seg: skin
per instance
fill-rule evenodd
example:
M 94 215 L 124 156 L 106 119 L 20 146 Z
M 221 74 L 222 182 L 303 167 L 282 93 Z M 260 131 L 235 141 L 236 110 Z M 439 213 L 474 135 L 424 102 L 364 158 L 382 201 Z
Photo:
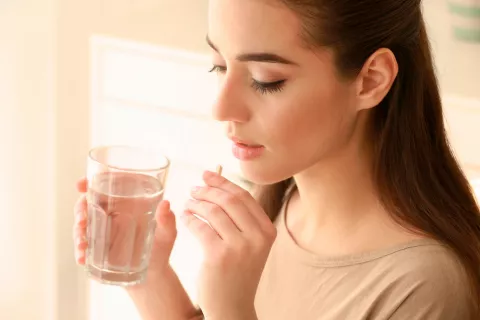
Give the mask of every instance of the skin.
M 301 22 L 296 14 L 287 8 L 271 1 L 211 0 L 208 37 L 212 45 L 212 61 L 217 67 L 220 91 L 214 108 L 214 118 L 225 123 L 228 135 L 266 147 L 263 155 L 255 160 L 240 162 L 243 174 L 253 182 L 260 184 L 278 182 L 293 175 L 298 188 L 290 203 L 287 224 L 295 240 L 306 249 L 321 255 L 339 255 L 377 249 L 379 244 L 387 246 L 407 241 L 415 237 L 395 224 L 379 203 L 372 176 L 372 142 L 374 138 L 369 131 L 369 111 L 380 103 L 389 91 L 398 71 L 396 60 L 391 50 L 380 49 L 370 57 L 357 77 L 348 79 L 341 76 L 334 63 L 334 56 L 331 48 L 321 47 L 311 49 L 305 46 L 301 37 Z M 238 55 L 269 52 L 289 60 L 292 64 L 251 61 L 239 61 Z M 274 82 L 285 80 L 281 89 L 270 93 L 263 93 L 251 87 L 254 80 L 261 82 Z M 327 248 L 320 243 L 330 243 Z
M 142 319 L 147 320 L 156 320 L 161 315 L 167 319 L 177 320 L 194 319 L 201 319 L 196 316 L 197 312 L 174 271 L 169 264 L 169 259 L 177 234 L 175 216 L 170 209 L 170 205 L 168 201 L 162 201 L 157 208 L 156 217 L 157 226 L 154 239 L 149 267 L 146 280 L 144 283 L 126 289 L 128 293 L 134 302 Z M 85 250 L 87 246 L 87 242 L 85 237 L 86 233 L 87 220 L 86 216 L 87 204 L 85 197 L 87 190 L 87 180 L 83 178 L 77 182 L 77 190 L 82 194 L 79 198 L 74 208 L 75 221 L 73 231 L 75 259 L 79 265 L 85 265 Z
M 372 177 L 371 143 L 374 138 L 369 132 L 369 111 L 381 102 L 388 92 L 398 72 L 396 60 L 391 51 L 381 48 L 369 58 L 357 77 L 349 79 L 341 77 L 335 67 L 333 53 L 329 48 L 308 48 L 302 41 L 300 20 L 292 11 L 274 1 L 242 0 L 210 0 L 208 37 L 212 50 L 212 60 L 219 82 L 218 96 L 213 108 L 213 118 L 226 124 L 227 136 L 265 147 L 264 152 L 256 159 L 239 162 L 244 176 L 257 184 L 274 183 L 293 176 L 298 188 L 288 206 L 287 227 L 299 245 L 317 254 L 327 256 L 349 254 L 378 249 L 413 240 L 417 237 L 395 224 L 379 203 Z M 186 203 L 181 219 L 201 243 L 205 256 L 199 283 L 199 304 L 208 319 L 256 319 L 254 301 L 257 286 L 276 233 L 274 227 L 258 204 L 249 193 L 215 173 L 206 172 L 203 177 L 205 186 L 192 189 L 192 199 Z M 191 304 L 169 270 L 168 259 L 176 234 L 172 215 L 167 204 L 161 204 L 156 218 L 159 224 L 147 284 L 129 291 L 145 319 L 154 319 L 168 307 L 172 315 L 169 319 L 186 319 L 193 317 Z M 84 263 L 84 199 L 80 198 L 76 211 L 79 216 L 75 225 L 76 256 L 79 263 Z M 172 285 L 148 303 L 142 303 L 142 298 L 149 297 L 155 285 L 166 282 Z M 274 54 L 291 63 L 265 61 L 264 53 Z M 180 304 L 167 300 L 171 293 L 183 297 Z M 209 226 L 195 216 L 208 220 Z

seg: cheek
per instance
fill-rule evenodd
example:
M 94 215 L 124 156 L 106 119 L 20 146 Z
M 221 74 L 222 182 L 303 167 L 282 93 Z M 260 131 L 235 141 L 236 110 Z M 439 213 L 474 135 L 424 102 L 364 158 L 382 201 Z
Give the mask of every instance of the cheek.
M 351 126 L 352 112 L 345 94 L 336 90 L 321 92 L 301 100 L 292 103 L 293 105 L 287 108 L 289 112 L 278 114 L 277 119 L 274 120 L 277 125 L 276 129 L 270 128 L 279 150 L 286 152 L 295 152 L 299 154 L 311 153 L 320 150 L 327 152 L 330 149 L 341 143 L 349 128 Z
M 259 184 L 270 184 L 288 178 L 330 156 L 338 150 L 345 147 L 349 140 L 351 130 L 355 125 L 356 113 L 350 102 L 348 93 L 340 88 L 329 87 L 322 90 L 303 90 L 294 97 L 288 99 L 284 96 L 270 109 L 264 109 L 259 126 L 270 152 L 262 161 L 250 163 L 242 162 L 241 167 L 247 179 Z

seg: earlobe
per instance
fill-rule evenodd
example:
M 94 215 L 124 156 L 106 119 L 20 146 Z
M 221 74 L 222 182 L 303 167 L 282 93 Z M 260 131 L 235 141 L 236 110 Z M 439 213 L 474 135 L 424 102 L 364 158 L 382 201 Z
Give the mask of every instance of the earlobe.
M 398 65 L 395 57 L 392 51 L 388 49 L 379 49 L 369 57 L 358 76 L 357 83 L 357 96 L 359 100 L 358 109 L 361 110 L 373 108 L 381 102 L 388 93 L 398 73 Z

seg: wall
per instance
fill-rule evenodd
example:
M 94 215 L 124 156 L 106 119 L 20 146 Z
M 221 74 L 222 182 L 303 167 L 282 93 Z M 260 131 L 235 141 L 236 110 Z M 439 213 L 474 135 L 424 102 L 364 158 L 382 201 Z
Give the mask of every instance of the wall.
M 72 0 L 2 0 L 0 4 L 0 142 L 0 239 L 5 248 L 0 251 L 0 319 L 31 320 L 68 320 L 87 319 L 85 278 L 82 270 L 75 265 L 73 258 L 71 234 L 73 219 L 72 208 L 77 196 L 74 186 L 75 181 L 84 174 L 86 153 L 89 146 L 89 105 L 90 101 L 89 46 L 90 36 L 98 32 L 136 40 L 179 47 L 191 50 L 203 50 L 205 30 L 205 15 L 197 14 L 205 9 L 206 1 L 182 1 Z M 186 21 L 178 26 L 178 21 Z
M 90 135 L 90 111 L 89 106 L 91 101 L 90 86 L 90 47 L 91 35 L 102 34 L 161 45 L 177 47 L 193 51 L 206 50 L 204 42 L 206 19 L 206 1 L 172 0 L 143 0 L 139 1 L 121 0 L 58 0 L 57 44 L 57 92 L 56 153 L 57 173 L 55 182 L 58 190 L 56 200 L 57 212 L 56 233 L 57 237 L 56 248 L 58 267 L 58 278 L 62 280 L 57 285 L 59 299 L 56 311 L 58 320 L 67 320 L 85 319 L 87 315 L 87 291 L 85 275 L 75 264 L 72 257 L 71 228 L 73 221 L 71 213 L 73 204 L 77 197 L 74 187 L 75 181 L 84 174 L 86 155 L 89 147 Z
M 55 0 L 25 0 L 11 1 L 7 0 L 0 3 L 0 161 L 0 241 L 2 245 L 0 252 L 0 319 L 24 319 L 53 320 L 55 297 L 54 282 L 55 268 L 53 247 L 54 239 L 53 223 L 55 206 L 54 199 L 55 188 L 53 184 L 54 168 L 54 124 L 55 78 L 53 72 L 55 61 L 55 35 L 54 28 Z
M 480 89 L 480 65 L 478 61 L 480 54 L 480 43 L 473 43 L 458 41 L 453 38 L 452 24 L 453 18 L 448 10 L 447 1 L 431 0 L 424 0 L 424 14 L 435 60 L 437 75 L 440 85 L 444 103 L 444 108 L 447 127 L 452 145 L 462 165 L 471 178 L 480 181 L 480 143 L 477 139 L 480 135 Z

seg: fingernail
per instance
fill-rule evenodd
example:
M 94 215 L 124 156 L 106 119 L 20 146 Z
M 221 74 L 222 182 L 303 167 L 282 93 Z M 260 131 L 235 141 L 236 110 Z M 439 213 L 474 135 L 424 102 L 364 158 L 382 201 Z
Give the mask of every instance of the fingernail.
M 80 245 L 87 242 L 87 240 L 85 236 L 81 236 L 77 238 L 77 246 L 81 246 Z
M 85 263 L 85 258 L 86 260 L 85 254 L 86 253 L 82 251 L 78 256 L 76 260 L 77 260 L 77 263 L 81 264 Z

